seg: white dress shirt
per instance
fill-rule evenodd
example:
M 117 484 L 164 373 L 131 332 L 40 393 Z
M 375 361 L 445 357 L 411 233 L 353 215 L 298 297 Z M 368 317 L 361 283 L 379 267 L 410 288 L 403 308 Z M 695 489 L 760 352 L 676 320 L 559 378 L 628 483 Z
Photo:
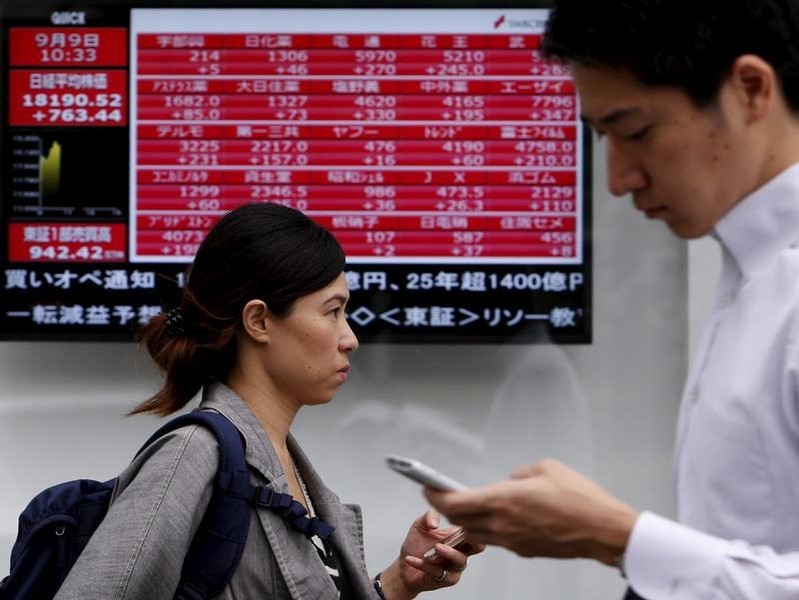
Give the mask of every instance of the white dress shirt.
M 625 571 L 633 590 L 648 600 L 799 600 L 799 164 L 792 166 L 737 204 L 716 225 L 713 235 L 722 246 L 723 266 L 712 312 L 708 318 L 683 395 L 677 434 L 675 465 L 679 524 L 650 513 L 643 513 L 636 524 L 625 557 Z

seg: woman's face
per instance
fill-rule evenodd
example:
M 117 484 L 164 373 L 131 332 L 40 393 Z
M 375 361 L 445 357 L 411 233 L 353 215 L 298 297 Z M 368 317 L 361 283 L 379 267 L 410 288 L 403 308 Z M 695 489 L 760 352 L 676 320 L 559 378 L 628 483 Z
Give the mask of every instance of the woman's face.
M 321 290 L 299 298 L 287 317 L 270 319 L 268 326 L 270 348 L 267 369 L 273 382 L 282 393 L 303 405 L 323 404 L 331 400 L 338 389 L 347 379 L 349 367 L 349 354 L 358 348 L 358 341 L 345 317 L 345 308 L 349 295 L 345 274 L 341 273 L 331 284 Z

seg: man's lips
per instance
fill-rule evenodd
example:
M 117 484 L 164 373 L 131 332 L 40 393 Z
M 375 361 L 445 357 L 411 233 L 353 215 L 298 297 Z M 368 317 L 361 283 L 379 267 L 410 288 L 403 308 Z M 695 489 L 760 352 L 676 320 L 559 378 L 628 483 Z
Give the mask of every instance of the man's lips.
M 650 208 L 643 207 L 639 208 L 645 215 L 649 219 L 657 218 L 663 215 L 668 209 L 666 206 L 656 206 L 654 207 L 648 207 Z

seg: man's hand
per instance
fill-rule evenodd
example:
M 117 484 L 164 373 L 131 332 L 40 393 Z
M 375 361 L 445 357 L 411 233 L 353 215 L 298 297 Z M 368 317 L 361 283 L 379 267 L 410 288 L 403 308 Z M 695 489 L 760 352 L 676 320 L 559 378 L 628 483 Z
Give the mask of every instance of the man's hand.
M 638 515 L 637 511 L 609 495 L 595 483 L 563 464 L 553 460 L 544 460 L 537 463 L 517 469 L 511 479 L 485 487 L 456 492 L 442 492 L 426 487 L 424 492 L 429 502 L 453 523 L 463 526 L 470 541 L 503 546 L 524 557 L 591 558 L 613 566 L 624 552 Z

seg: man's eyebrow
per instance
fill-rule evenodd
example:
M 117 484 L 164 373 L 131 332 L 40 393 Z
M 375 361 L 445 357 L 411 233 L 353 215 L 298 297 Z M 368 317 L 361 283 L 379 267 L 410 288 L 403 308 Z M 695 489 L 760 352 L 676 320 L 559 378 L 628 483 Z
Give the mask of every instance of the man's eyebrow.
M 639 112 L 642 109 L 635 107 L 631 107 L 629 108 L 623 108 L 615 110 L 599 119 L 596 123 L 589 117 L 584 114 L 580 115 L 581 120 L 588 125 L 592 127 L 599 125 L 607 127 L 612 125 L 623 119 L 630 117 Z

